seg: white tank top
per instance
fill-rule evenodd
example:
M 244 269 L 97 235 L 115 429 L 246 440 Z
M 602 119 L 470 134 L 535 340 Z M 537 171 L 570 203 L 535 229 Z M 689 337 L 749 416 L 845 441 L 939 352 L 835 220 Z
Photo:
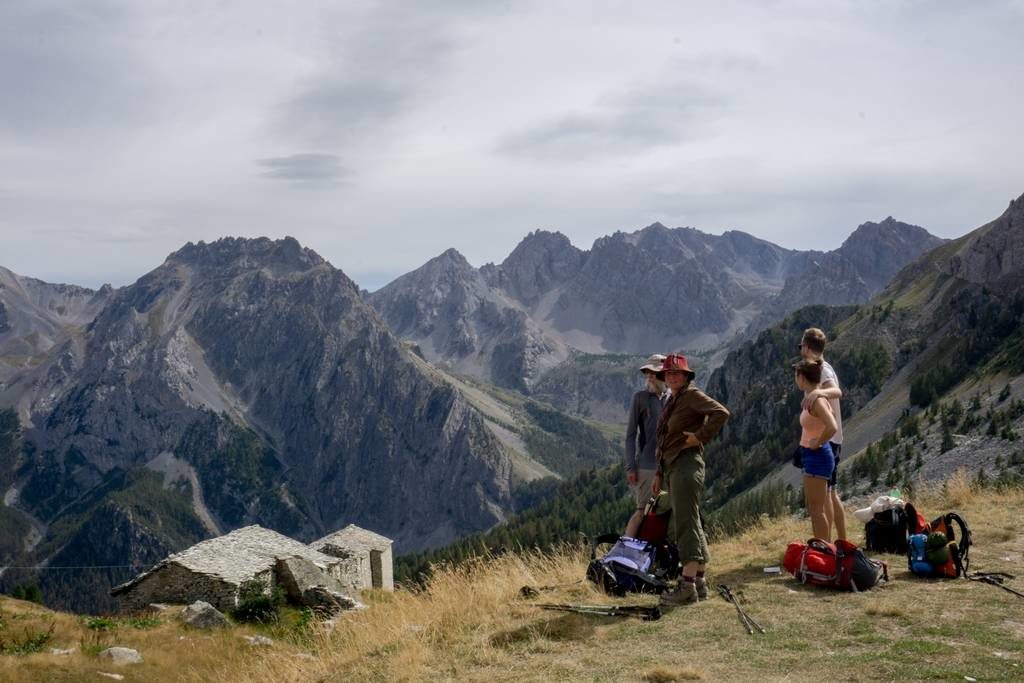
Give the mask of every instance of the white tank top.
M 843 432 L 840 402 L 837 398 L 828 401 L 837 424 L 837 429 L 834 435 L 830 440 L 832 443 L 843 444 Z M 820 386 L 822 388 L 830 388 L 832 387 L 841 388 L 835 370 L 827 361 L 823 361 L 822 366 L 822 376 Z

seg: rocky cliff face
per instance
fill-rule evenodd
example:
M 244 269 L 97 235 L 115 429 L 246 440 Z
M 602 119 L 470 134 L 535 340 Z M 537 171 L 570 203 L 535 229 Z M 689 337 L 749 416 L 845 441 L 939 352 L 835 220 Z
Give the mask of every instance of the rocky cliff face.
M 39 364 L 44 354 L 78 332 L 93 319 L 111 297 L 113 290 L 107 285 L 97 291 L 72 285 L 46 283 L 36 279 L 18 275 L 0 266 L 0 392 L 5 381 L 21 370 Z
M 128 516 L 142 529 L 137 538 L 156 533 L 168 548 L 194 540 L 204 532 L 198 504 L 222 529 L 257 522 L 302 538 L 312 538 L 353 522 L 385 533 L 407 549 L 430 547 L 497 523 L 510 502 L 510 461 L 475 409 L 454 389 L 420 369 L 345 275 L 291 238 L 279 241 L 230 239 L 187 245 L 133 285 L 117 291 L 87 331 L 70 380 L 48 388 L 46 373 L 33 379 L 40 393 L 57 393 L 54 399 L 32 416 L 27 459 L 19 472 L 20 505 L 62 532 L 61 545 L 75 544 L 101 506 L 79 504 L 111 486 L 103 501 L 127 489 L 109 484 L 128 471 L 165 470 L 169 461 L 195 473 L 201 496 L 187 489 L 171 492 L 193 515 L 184 532 L 169 540 L 161 531 L 169 526 L 158 508 Z M 48 560 L 53 550 L 44 539 L 34 560 Z
M 942 271 L 973 283 L 985 285 L 1003 291 L 1010 291 L 1020 287 L 1024 281 L 1024 201 L 1024 195 L 1011 202 L 1004 215 L 983 227 L 945 262 L 937 265 Z
M 479 271 L 472 267 L 458 251 L 451 249 L 367 297 L 398 336 L 417 342 L 427 360 L 445 364 L 457 372 L 482 378 L 504 387 L 526 389 L 533 378 L 567 356 L 566 347 L 560 340 L 544 331 L 530 316 L 526 307 L 509 292 L 516 291 L 526 297 L 535 296 L 537 284 L 556 275 L 562 265 L 558 257 L 524 242 L 507 271 L 493 267 Z M 493 286 L 491 282 L 502 282 L 510 291 Z

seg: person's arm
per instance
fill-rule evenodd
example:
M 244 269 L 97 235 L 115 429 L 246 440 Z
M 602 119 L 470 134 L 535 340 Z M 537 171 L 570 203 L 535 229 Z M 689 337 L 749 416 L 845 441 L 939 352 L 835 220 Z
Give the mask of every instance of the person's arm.
M 814 448 L 815 450 L 822 447 L 826 443 L 834 436 L 838 428 L 837 422 L 829 404 L 824 397 L 818 397 L 813 404 L 809 412 L 814 416 L 822 420 L 825 424 L 825 428 L 820 438 L 818 443 Z
M 820 386 L 807 394 L 802 401 L 801 408 L 809 411 L 814 402 L 820 397 L 829 400 L 840 400 L 844 394 L 841 389 L 831 378 L 823 380 Z
M 636 474 L 638 467 L 636 450 L 637 446 L 636 439 L 638 430 L 639 410 L 639 402 L 636 395 L 634 396 L 629 413 L 626 434 L 624 463 L 627 474 Z
M 699 442 L 691 445 L 701 445 L 705 444 L 717 435 L 731 415 L 728 409 L 721 404 L 700 391 L 688 392 L 695 404 L 695 410 L 706 417 L 704 424 L 691 435 Z

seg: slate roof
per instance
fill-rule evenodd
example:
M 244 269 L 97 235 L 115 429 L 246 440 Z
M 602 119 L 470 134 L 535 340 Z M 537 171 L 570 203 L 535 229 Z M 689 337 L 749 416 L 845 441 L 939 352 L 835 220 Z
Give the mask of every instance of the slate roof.
M 326 536 L 310 544 L 311 548 L 319 549 L 329 545 L 345 548 L 361 547 L 366 549 L 382 551 L 388 550 L 393 543 L 391 539 L 352 524 L 342 529 Z
M 254 577 L 258 573 L 274 567 L 277 557 L 297 555 L 310 561 L 322 569 L 338 564 L 341 560 L 318 552 L 311 547 L 274 531 L 252 524 L 218 537 L 206 540 L 169 556 L 149 570 L 140 574 L 130 581 L 111 590 L 111 594 L 116 595 L 127 590 L 166 565 L 174 563 L 197 573 L 216 576 L 230 583 L 239 584 Z

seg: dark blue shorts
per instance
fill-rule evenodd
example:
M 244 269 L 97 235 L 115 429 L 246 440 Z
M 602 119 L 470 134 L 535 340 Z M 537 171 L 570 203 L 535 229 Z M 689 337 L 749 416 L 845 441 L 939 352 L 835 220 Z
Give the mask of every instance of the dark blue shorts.
M 835 466 L 829 482 L 829 488 L 837 488 L 837 483 L 838 465 L 840 458 L 842 444 L 838 444 L 831 442 L 829 442 L 834 454 Z
M 827 480 L 831 479 L 835 466 L 835 459 L 830 444 L 826 443 L 820 449 L 814 450 L 801 446 L 803 469 L 804 475 L 820 478 Z

